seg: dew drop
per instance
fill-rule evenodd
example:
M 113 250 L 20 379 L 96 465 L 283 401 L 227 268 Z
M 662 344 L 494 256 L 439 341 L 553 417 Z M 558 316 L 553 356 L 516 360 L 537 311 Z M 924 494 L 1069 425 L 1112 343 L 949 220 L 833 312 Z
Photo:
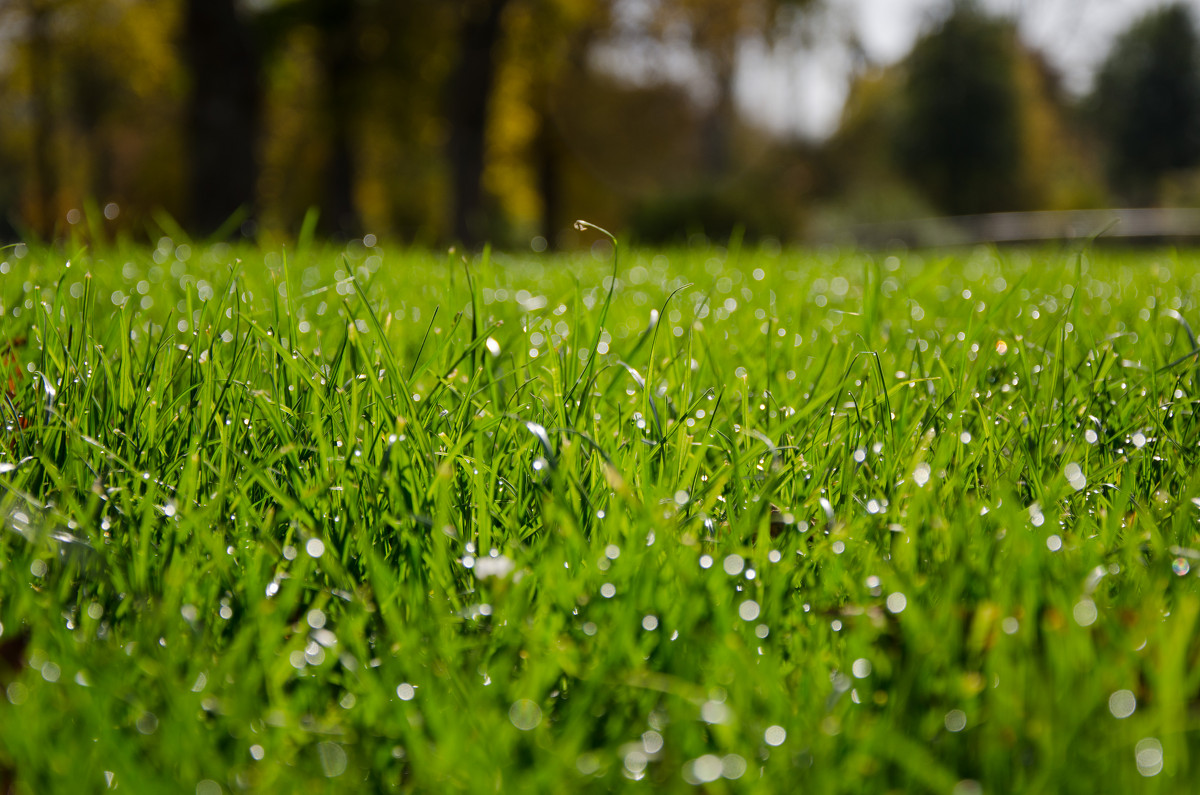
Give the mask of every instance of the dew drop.
M 1123 689 L 1112 693 L 1108 702 L 1110 711 L 1113 716 L 1118 719 L 1123 719 L 1132 715 L 1136 709 L 1136 696 L 1131 690 Z
M 511 705 L 509 712 L 510 720 L 516 728 L 522 731 L 531 731 L 539 725 L 542 719 L 542 711 L 536 703 L 528 699 L 519 699 Z

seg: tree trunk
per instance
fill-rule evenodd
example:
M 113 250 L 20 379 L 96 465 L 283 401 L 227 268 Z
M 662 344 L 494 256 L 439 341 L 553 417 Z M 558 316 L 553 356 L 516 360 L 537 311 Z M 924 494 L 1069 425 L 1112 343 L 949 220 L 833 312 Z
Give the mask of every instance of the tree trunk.
M 36 233 L 47 236 L 53 233 L 56 211 L 57 180 L 52 152 L 55 137 L 54 122 L 50 105 L 50 66 L 52 57 L 49 27 L 50 21 L 50 6 L 41 0 L 30 0 L 30 66 L 31 98 L 33 191 L 31 211 L 25 221 Z
M 714 105 L 705 116 L 701 124 L 701 142 L 705 175 L 711 180 L 719 180 L 728 175 L 731 162 L 732 129 L 736 116 L 733 93 L 733 83 L 734 75 L 732 54 L 717 56 L 717 67 L 715 71 L 716 95 Z
M 509 0 L 467 0 L 463 3 L 464 15 L 459 37 L 459 59 L 451 81 L 448 114 L 450 124 L 449 153 L 452 176 L 452 212 L 453 234 L 458 241 L 467 246 L 477 246 L 486 234 L 488 225 L 483 200 L 482 181 L 487 113 L 495 76 L 494 50 L 500 34 L 502 13 Z
M 546 240 L 551 249 L 557 248 L 557 238 L 562 231 L 560 177 L 560 150 L 557 130 L 548 110 L 549 101 L 547 96 L 539 105 L 539 127 L 535 142 L 535 161 L 538 187 L 542 204 L 541 219 L 541 234 Z
M 321 228 L 326 234 L 345 239 L 362 235 L 361 223 L 354 199 L 355 167 L 352 146 L 352 122 L 356 107 L 356 94 L 361 77 L 356 47 L 357 39 L 353 3 L 349 0 L 321 0 L 318 21 L 323 36 L 322 59 L 326 96 L 326 108 L 329 137 L 329 150 L 325 166 L 324 192 L 321 199 Z
M 250 32 L 238 13 L 235 0 L 187 0 L 184 11 L 183 54 L 192 82 L 187 116 L 191 174 L 190 195 L 190 218 L 192 229 L 205 236 L 216 231 L 237 211 L 254 214 L 258 170 L 257 145 L 262 100 L 259 59 Z

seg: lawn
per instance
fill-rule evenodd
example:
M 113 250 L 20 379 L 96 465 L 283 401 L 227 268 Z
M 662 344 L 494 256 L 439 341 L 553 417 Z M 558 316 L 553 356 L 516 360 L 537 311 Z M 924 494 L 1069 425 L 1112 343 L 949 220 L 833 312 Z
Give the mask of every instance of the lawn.
M 454 791 L 955 792 L 1186 792 L 1200 769 L 1200 422 L 1195 350 L 1200 252 L 1079 248 L 873 254 L 741 246 L 619 251 L 594 229 L 596 246 L 580 255 L 471 255 L 363 245 L 258 248 L 159 241 L 157 247 L 9 248 L 0 253 L 0 414 L 0 778 L 21 793 L 121 791 L 136 793 Z

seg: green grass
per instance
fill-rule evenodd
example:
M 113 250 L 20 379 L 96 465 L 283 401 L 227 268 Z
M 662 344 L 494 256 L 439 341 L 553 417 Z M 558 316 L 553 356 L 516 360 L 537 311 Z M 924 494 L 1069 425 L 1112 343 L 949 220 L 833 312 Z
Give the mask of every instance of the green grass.
M 164 238 L 156 249 L 5 250 L 0 271 L 3 409 L 0 518 L 0 777 L 27 793 L 99 791 L 111 781 L 127 792 L 611 791 L 900 792 L 1188 792 L 1200 766 L 1200 594 L 1198 385 L 1187 319 L 1199 320 L 1200 256 L 1196 252 L 1010 251 L 890 256 L 715 249 L 623 252 L 609 306 L 610 257 L 486 257 L 314 245 L 287 251 L 177 245 Z

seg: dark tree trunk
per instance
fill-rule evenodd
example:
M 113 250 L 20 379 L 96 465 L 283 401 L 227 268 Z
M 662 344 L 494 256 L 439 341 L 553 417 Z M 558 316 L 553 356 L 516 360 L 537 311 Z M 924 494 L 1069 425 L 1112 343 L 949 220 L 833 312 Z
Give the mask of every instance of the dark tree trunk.
M 250 31 L 239 15 L 235 0 L 187 0 L 184 12 L 182 52 L 192 80 L 187 119 L 191 163 L 190 203 L 190 224 L 198 234 L 209 234 L 217 230 L 236 212 L 243 210 L 253 216 L 258 172 L 257 143 L 261 111 L 260 63 Z
M 32 211 L 26 221 L 35 232 L 44 235 L 52 234 L 54 225 L 57 184 L 52 150 L 55 134 L 50 101 L 50 66 L 51 62 L 50 11 L 48 4 L 39 0 L 30 0 L 30 78 L 31 84 L 32 158 L 33 182 Z
M 321 227 L 325 233 L 342 238 L 361 236 L 361 223 L 354 199 L 355 167 L 352 149 L 352 123 L 356 107 L 355 96 L 361 75 L 357 53 L 357 29 L 354 23 L 354 4 L 349 0 L 322 0 L 318 12 L 318 23 L 323 33 L 322 67 L 324 72 L 329 143 L 322 200 Z
M 452 174 L 452 212 L 453 234 L 458 241 L 468 246 L 477 245 L 487 233 L 487 219 L 483 200 L 482 181 L 487 111 L 494 83 L 495 67 L 494 49 L 500 34 L 502 13 L 509 0 L 465 0 L 462 5 L 464 15 L 459 34 L 459 59 L 451 81 L 448 114 L 450 124 L 449 143 L 449 158 Z
M 361 236 L 362 227 L 353 196 L 355 169 L 346 120 L 335 117 L 329 159 L 326 165 L 325 190 L 323 197 L 324 211 L 321 216 L 323 220 L 322 227 L 327 234 L 344 239 Z
M 535 144 L 535 158 L 538 186 L 542 204 L 541 221 L 541 233 L 551 248 L 557 248 L 557 239 L 563 228 L 560 204 L 560 169 L 559 164 L 560 154 L 558 132 L 546 106 L 549 102 L 544 102 L 540 113 L 539 128 Z
M 733 76 L 732 56 L 719 57 L 715 78 L 717 94 L 714 105 L 702 121 L 701 132 L 701 141 L 705 174 L 710 180 L 719 180 L 727 176 L 731 162 L 731 131 L 736 115 L 733 96 Z

